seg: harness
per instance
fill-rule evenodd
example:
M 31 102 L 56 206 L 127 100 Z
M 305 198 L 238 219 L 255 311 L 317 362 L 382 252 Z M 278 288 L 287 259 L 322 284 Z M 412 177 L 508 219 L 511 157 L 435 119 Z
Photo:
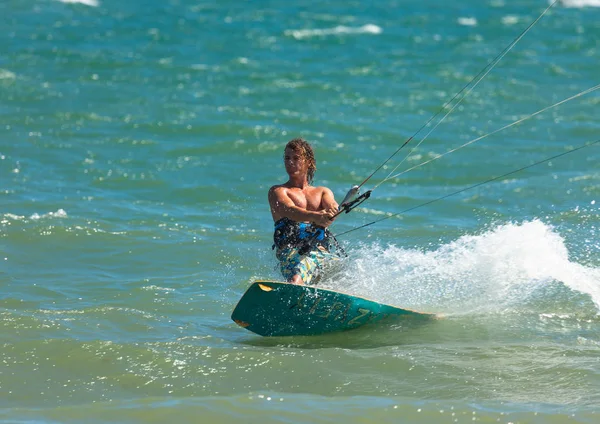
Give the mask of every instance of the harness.
M 290 248 L 298 248 L 300 254 L 306 254 L 312 249 L 320 246 L 330 251 L 332 246 L 339 247 L 337 241 L 331 232 L 327 229 L 316 226 L 311 223 L 297 222 L 285 217 L 275 222 L 274 235 L 274 243 L 273 248 L 281 249 Z

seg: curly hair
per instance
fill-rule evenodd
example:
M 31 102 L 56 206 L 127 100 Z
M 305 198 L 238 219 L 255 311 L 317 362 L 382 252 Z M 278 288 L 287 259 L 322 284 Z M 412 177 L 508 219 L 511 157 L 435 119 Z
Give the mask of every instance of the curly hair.
M 285 149 L 289 148 L 295 152 L 300 153 L 303 159 L 307 161 L 308 165 L 307 179 L 309 184 L 312 184 L 313 179 L 315 171 L 317 170 L 316 163 L 312 146 L 308 142 L 302 138 L 295 138 L 288 142 Z

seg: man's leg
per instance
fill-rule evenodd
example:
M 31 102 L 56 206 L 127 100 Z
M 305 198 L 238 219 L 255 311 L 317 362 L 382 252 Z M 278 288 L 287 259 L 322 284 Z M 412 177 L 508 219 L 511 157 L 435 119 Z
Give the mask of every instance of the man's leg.
M 299 274 L 295 274 L 289 281 L 289 283 L 299 285 L 304 285 L 304 282 Z
M 322 261 L 329 255 L 320 250 L 314 250 L 305 255 L 300 255 L 297 249 L 288 249 L 277 252 L 277 256 L 280 261 L 281 271 L 285 279 L 290 283 L 300 285 L 311 284 L 313 278 L 317 276 L 322 266 Z

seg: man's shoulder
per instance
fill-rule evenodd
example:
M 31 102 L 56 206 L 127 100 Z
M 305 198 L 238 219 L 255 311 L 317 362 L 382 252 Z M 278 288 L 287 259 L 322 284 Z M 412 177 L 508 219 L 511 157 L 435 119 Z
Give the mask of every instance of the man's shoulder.
M 325 186 L 317 186 L 313 187 L 313 189 L 314 191 L 319 193 L 332 192 L 330 191 L 332 190 Z
M 287 191 L 287 187 L 283 184 L 273 185 L 269 190 L 268 193 L 269 198 L 272 199 L 278 198 L 281 196 L 286 196 Z
M 276 184 L 278 185 L 274 185 L 269 189 L 269 193 L 277 191 L 286 190 L 287 186 L 286 188 L 285 184 Z

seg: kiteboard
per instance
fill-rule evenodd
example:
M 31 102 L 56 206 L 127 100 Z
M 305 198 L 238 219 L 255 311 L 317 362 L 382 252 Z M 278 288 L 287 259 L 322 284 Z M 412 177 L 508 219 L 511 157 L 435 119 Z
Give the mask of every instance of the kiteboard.
M 352 329 L 394 317 L 400 317 L 426 321 L 436 316 L 432 314 L 423 313 L 384 304 L 371 300 L 336 291 L 309 286 L 273 281 L 256 281 L 247 290 L 239 301 L 232 314 L 231 319 L 240 326 L 262 336 L 293 336 L 316 335 Z

